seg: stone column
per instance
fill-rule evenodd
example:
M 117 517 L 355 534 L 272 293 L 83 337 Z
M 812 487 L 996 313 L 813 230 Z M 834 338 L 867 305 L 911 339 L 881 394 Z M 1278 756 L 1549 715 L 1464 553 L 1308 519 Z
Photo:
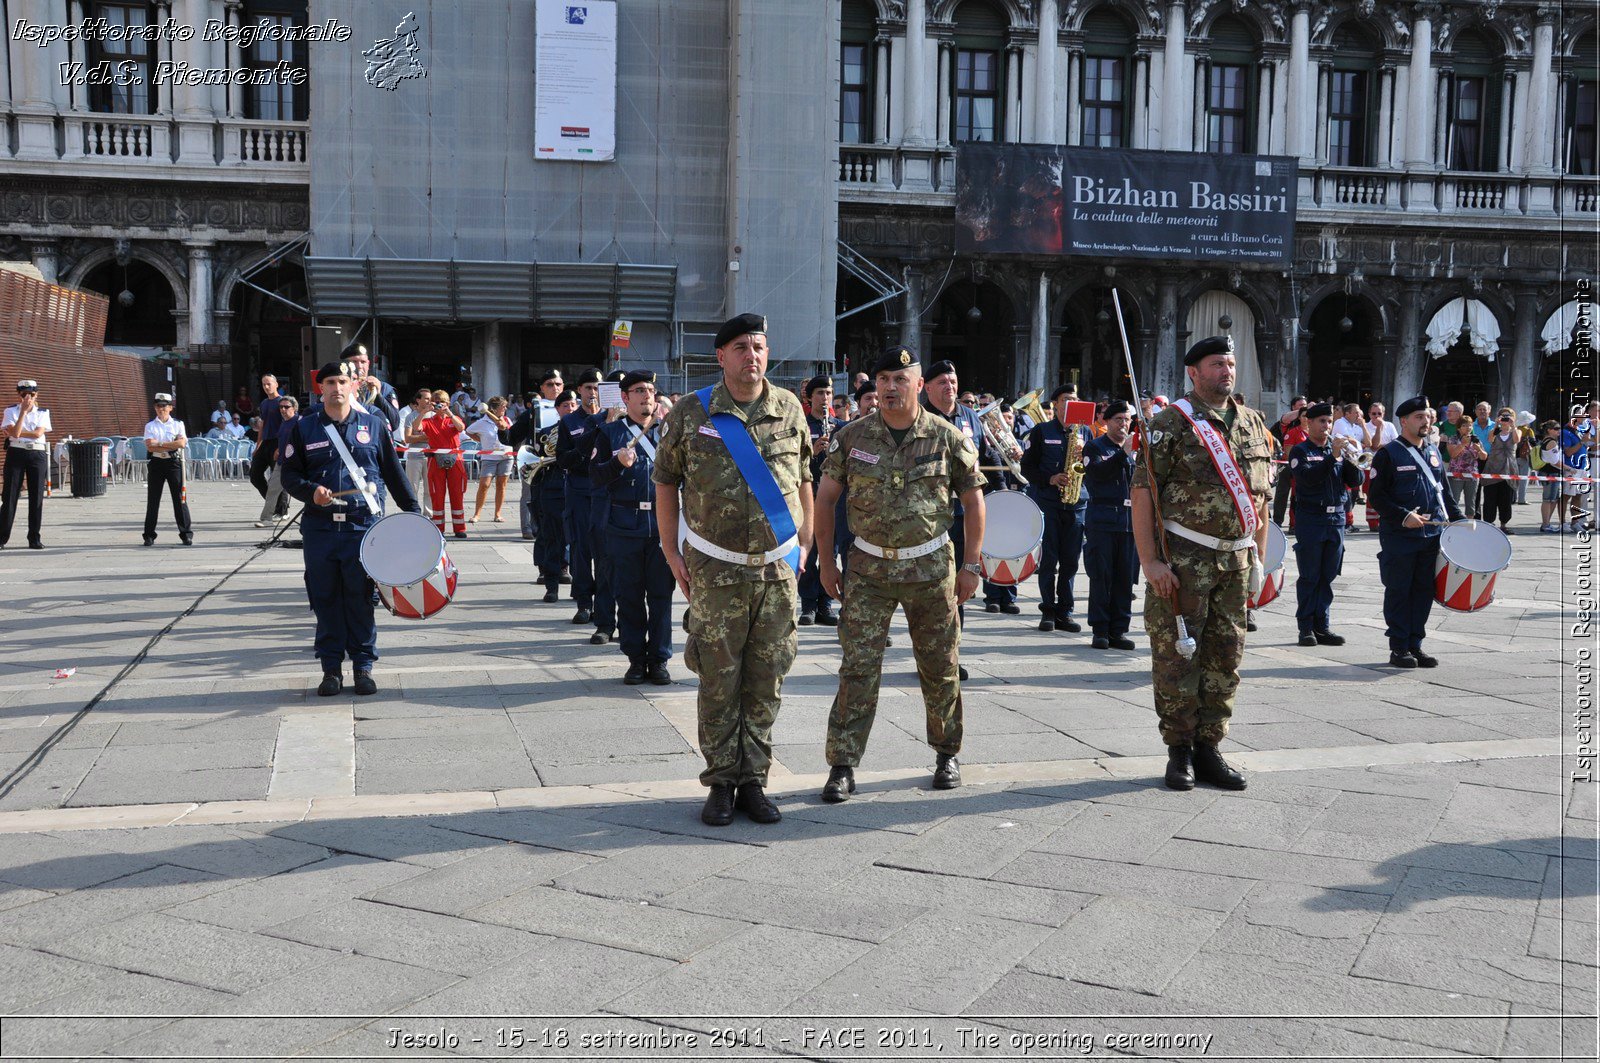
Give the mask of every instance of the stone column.
M 923 300 L 923 275 L 920 266 L 907 265 L 904 270 L 905 291 L 902 297 L 901 330 L 901 343 L 909 348 L 921 359 L 925 361 L 927 353 L 923 348 L 923 341 L 921 311 Z
M 1505 404 L 1517 410 L 1533 410 L 1543 355 L 1538 343 L 1540 325 L 1537 292 L 1531 288 L 1523 288 L 1516 291 L 1514 301 L 1513 341 L 1508 375 L 1509 385 L 1505 392 Z
M 230 85 L 226 88 L 227 100 L 227 113 L 230 118 L 238 119 L 244 116 L 243 100 L 247 87 L 239 85 Z M 226 44 L 227 67 L 231 72 L 242 68 L 241 50 L 236 37 L 231 37 Z M 226 22 L 231 31 L 237 31 L 240 24 L 242 0 L 226 0 Z
M 1452 160 L 1452 146 L 1450 142 L 1449 103 L 1449 96 L 1451 89 L 1451 77 L 1442 76 L 1437 79 L 1434 113 L 1434 125 L 1436 136 L 1434 148 L 1434 159 L 1436 167 L 1446 170 L 1459 168 Z
M 1002 108 L 1005 141 L 1014 143 L 1021 142 L 1025 139 L 1038 140 L 1038 134 L 1028 138 L 1024 123 L 1022 100 L 1027 97 L 1022 91 L 1023 48 L 1015 43 L 1005 48 L 1006 76 L 1006 91 Z
M 1060 21 L 1057 0 L 1038 0 L 1038 24 L 1039 28 L 1038 57 L 1034 71 L 1034 140 L 1041 143 L 1056 144 L 1061 143 L 1062 133 L 1057 126 L 1056 100 L 1057 60 L 1059 49 L 1059 27 Z
M 1163 113 L 1163 127 L 1162 146 L 1165 150 L 1185 151 L 1190 149 L 1189 115 L 1182 103 L 1184 88 L 1184 48 L 1186 25 L 1185 4 L 1180 0 L 1168 5 L 1166 16 L 1164 60 Z
M 1435 168 L 1433 151 L 1434 141 L 1434 80 L 1432 68 L 1432 18 L 1440 12 L 1436 4 L 1422 4 L 1417 7 L 1411 34 L 1412 51 L 1409 67 L 1408 116 L 1404 165 L 1407 170 L 1431 170 Z
M 1390 127 L 1392 123 L 1394 106 L 1394 85 L 1395 69 L 1391 66 L 1383 66 L 1379 72 L 1379 83 L 1380 101 L 1377 134 L 1375 140 L 1375 166 L 1379 169 L 1386 169 L 1390 167 L 1390 152 L 1391 134 Z
M 189 283 L 189 344 L 194 345 L 213 343 L 212 258 L 213 242 L 207 238 L 184 242 L 188 251 Z
M 1178 345 L 1178 281 L 1170 275 L 1163 275 L 1158 283 L 1156 362 L 1153 383 L 1149 386 L 1153 393 L 1164 393 L 1174 400 L 1187 390 L 1180 371 Z
M 1421 317 L 1423 290 L 1421 284 L 1407 283 L 1402 289 L 1399 344 L 1394 375 L 1394 393 L 1385 404 L 1391 413 L 1399 402 L 1420 393 L 1425 372 Z M 1442 400 L 1441 396 L 1431 396 L 1436 400 Z
M 1524 157 L 1527 165 L 1527 172 L 1534 175 L 1550 175 L 1553 171 L 1550 103 L 1554 100 L 1556 86 L 1552 78 L 1553 23 L 1558 11 L 1553 4 L 1544 4 L 1537 9 L 1533 45 L 1533 58 L 1528 92 L 1524 94 L 1527 108 L 1527 145 Z
M 888 124 L 890 101 L 889 80 L 886 74 L 890 52 L 890 42 L 887 36 L 879 35 L 874 42 L 875 59 L 874 68 L 874 120 L 873 127 L 874 143 L 885 145 L 888 141 Z
M 953 57 L 949 43 L 939 40 L 936 44 L 936 73 L 934 107 L 935 122 L 932 139 L 936 144 L 949 143 L 952 118 L 950 110 L 952 100 L 951 83 L 953 76 Z
M 29 242 L 30 256 L 32 263 L 39 271 L 45 281 L 52 284 L 58 283 L 58 246 L 55 240 Z
M 82 112 L 89 110 L 88 94 L 89 86 L 72 85 L 64 87 L 69 94 L 72 110 Z M 68 61 L 74 63 L 83 63 L 87 60 L 85 44 L 82 40 L 68 41 Z M 68 25 L 81 25 L 83 14 L 83 5 L 80 0 L 68 0 L 66 7 Z
M 212 124 L 213 115 L 208 106 L 209 88 L 179 83 L 174 90 L 178 121 L 178 164 L 208 165 L 215 163 L 215 148 Z M 206 0 L 179 0 L 180 22 L 198 28 L 195 37 L 175 43 L 175 60 L 182 71 L 184 62 L 195 68 L 208 67 L 209 43 L 201 41 L 199 28 L 204 26 L 209 9 Z M 191 326 L 193 331 L 210 330 L 208 324 Z M 193 340 L 197 343 L 210 340 Z
M 1080 87 L 1083 62 L 1081 54 L 1076 52 L 1069 52 L 1068 60 L 1067 91 L 1067 113 L 1066 144 L 1076 146 L 1081 143 L 1081 110 Z M 1133 82 L 1137 96 L 1139 80 L 1135 78 Z
M 1028 371 L 1025 379 L 1031 382 L 1039 382 L 1038 386 L 1046 386 L 1049 356 L 1050 324 L 1050 273 L 1040 269 L 1034 276 L 1035 285 L 1028 353 Z
M 1292 14 L 1289 65 L 1286 92 L 1286 149 L 1288 154 L 1298 157 L 1304 165 L 1311 162 L 1311 136 L 1312 130 L 1308 129 L 1306 101 L 1311 93 L 1309 57 L 1309 0 L 1295 0 Z
M 1258 110 L 1254 149 L 1256 154 L 1270 154 L 1271 138 L 1271 120 L 1275 109 L 1275 88 L 1273 79 L 1274 63 L 1266 58 L 1257 62 Z
M 174 112 L 174 101 L 173 86 L 171 80 L 165 80 L 157 89 L 156 114 L 171 116 Z M 157 60 L 161 62 L 174 62 L 173 42 L 164 34 L 157 45 Z M 165 24 L 173 15 L 171 0 L 156 0 L 155 18 L 158 23 Z
M 903 97 L 906 116 L 904 139 L 906 143 L 920 145 L 928 143 L 929 137 L 927 109 L 926 58 L 927 43 L 926 0 L 906 0 L 906 54 L 903 66 Z

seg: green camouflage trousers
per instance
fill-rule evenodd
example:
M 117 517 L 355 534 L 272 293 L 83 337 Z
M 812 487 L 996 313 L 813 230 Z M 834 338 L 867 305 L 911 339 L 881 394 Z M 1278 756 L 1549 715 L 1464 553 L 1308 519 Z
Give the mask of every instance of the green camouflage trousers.
M 771 734 L 781 697 L 781 685 L 797 654 L 796 583 L 791 579 L 692 587 L 693 597 L 685 619 L 684 663 L 699 677 L 698 730 L 700 748 L 707 764 L 699 779 L 705 785 L 755 782 L 765 786 L 771 758 Z
M 1244 648 L 1246 604 L 1249 570 L 1221 571 L 1216 563 L 1189 565 L 1182 554 L 1174 557 L 1173 569 L 1180 579 L 1180 598 L 1188 631 L 1199 645 L 1192 660 L 1185 660 L 1175 650 L 1176 631 L 1171 602 L 1158 596 L 1146 584 L 1144 614 L 1146 630 L 1151 641 L 1154 698 L 1161 734 L 1166 744 L 1218 743 L 1226 736 L 1240 679 L 1239 668 Z
M 859 765 L 877 710 L 884 650 L 890 621 L 897 605 L 905 611 L 925 705 L 927 741 L 937 752 L 955 754 L 961 749 L 963 731 L 958 669 L 959 631 L 955 598 L 955 573 L 937 581 L 897 582 L 852 574 L 845 576 L 838 631 L 843 651 L 838 690 L 830 712 L 825 752 L 829 766 Z

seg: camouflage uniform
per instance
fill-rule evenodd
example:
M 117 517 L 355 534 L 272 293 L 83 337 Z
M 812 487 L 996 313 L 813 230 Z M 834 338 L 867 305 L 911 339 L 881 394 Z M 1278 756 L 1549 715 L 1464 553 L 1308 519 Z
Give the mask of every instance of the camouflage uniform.
M 925 705 L 928 743 L 939 753 L 957 754 L 962 741 L 962 709 L 958 672 L 959 627 L 957 617 L 953 547 L 949 544 L 921 557 L 901 561 L 876 557 L 851 544 L 838 631 L 843 650 L 838 689 L 830 713 L 825 752 L 829 766 L 859 765 L 877 709 L 884 647 L 890 620 L 897 605 L 905 609 Z M 919 407 L 917 418 L 899 446 L 877 412 L 843 425 L 833 436 L 822 473 L 847 488 L 849 525 L 857 537 L 881 548 L 906 548 L 926 544 L 948 530 L 951 497 L 985 486 L 973 442 L 943 418 Z
M 698 698 L 699 744 L 708 766 L 699 779 L 705 785 L 755 782 L 764 786 L 771 757 L 771 732 L 780 702 L 782 680 L 794 661 L 797 645 L 795 572 L 782 560 L 762 566 L 739 565 L 709 557 L 686 545 L 683 552 L 690 579 L 691 599 L 685 620 L 684 662 L 701 679 Z M 695 532 L 719 547 L 743 553 L 765 553 L 778 545 L 763 512 L 715 430 L 701 401 L 691 394 L 669 413 L 652 476 L 656 484 L 682 487 L 682 518 Z M 747 419 L 721 382 L 711 392 L 711 412 L 730 414 L 747 422 L 750 436 L 771 469 L 798 528 L 803 520 L 798 489 L 808 480 L 809 438 L 803 409 L 793 393 L 767 384 Z
M 1199 646 L 1193 660 L 1185 660 L 1175 649 L 1176 631 L 1171 602 L 1146 587 L 1144 617 L 1151 643 L 1154 701 L 1166 745 L 1217 744 L 1228 732 L 1244 646 L 1250 551 L 1221 552 L 1168 533 L 1172 569 L 1179 579 L 1184 621 Z M 1236 508 L 1199 437 L 1177 409 L 1167 407 L 1150 420 L 1149 456 L 1160 488 L 1161 515 L 1198 533 L 1235 540 L 1245 535 Z M 1269 493 L 1270 443 L 1266 425 L 1259 413 L 1230 400 L 1232 427 L 1226 427 L 1224 408 L 1210 408 L 1192 393 L 1187 396 L 1197 416 L 1209 419 L 1223 436 L 1246 478 L 1253 501 L 1261 507 Z M 1133 483 L 1135 490 L 1149 486 L 1149 470 L 1141 458 Z

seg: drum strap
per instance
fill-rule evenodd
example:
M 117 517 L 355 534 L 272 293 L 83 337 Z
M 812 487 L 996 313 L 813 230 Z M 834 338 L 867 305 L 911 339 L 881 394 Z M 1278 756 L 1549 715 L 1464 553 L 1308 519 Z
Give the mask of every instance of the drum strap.
M 376 488 L 366 477 L 354 460 L 336 424 L 327 424 L 325 429 L 331 443 L 341 460 L 355 485 L 367 502 L 369 510 L 375 515 L 382 515 L 382 506 L 376 495 Z
M 1172 404 L 1186 419 L 1202 443 L 1231 498 L 1242 525 L 1245 538 L 1254 538 L 1259 526 L 1258 516 L 1244 476 L 1226 443 L 1209 420 L 1194 417 L 1193 407 L 1187 399 L 1180 399 Z
M 1448 511 L 1444 504 L 1442 488 L 1438 480 L 1434 477 L 1427 461 L 1421 453 L 1407 442 L 1402 441 L 1402 446 L 1413 455 L 1417 462 L 1419 471 L 1432 490 L 1435 502 L 1439 509 L 1441 515 L 1447 517 Z

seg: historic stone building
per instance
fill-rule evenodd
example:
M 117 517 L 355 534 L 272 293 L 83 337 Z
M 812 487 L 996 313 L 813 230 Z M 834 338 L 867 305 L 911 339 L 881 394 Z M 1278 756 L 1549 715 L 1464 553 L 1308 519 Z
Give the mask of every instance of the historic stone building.
M 1160 392 L 1179 388 L 1178 356 L 1192 339 L 1228 330 L 1240 350 L 1241 388 L 1270 409 L 1295 392 L 1381 401 L 1425 388 L 1438 397 L 1489 398 L 1554 413 L 1563 357 L 1570 357 L 1577 287 L 1596 267 L 1596 33 L 1593 7 L 1576 3 L 1215 0 L 1134 3 L 1124 0 L 845 0 L 842 12 L 840 230 L 847 247 L 888 275 L 841 283 L 841 311 L 897 295 L 840 321 L 839 342 L 855 358 L 891 337 L 956 362 L 972 385 L 1009 394 L 1073 375 L 1100 396 L 1126 385 L 1109 292 L 1121 292 L 1144 386 Z M 966 256 L 954 253 L 953 193 L 956 152 L 972 140 L 1291 156 L 1299 161 L 1299 197 L 1292 269 L 1210 267 L 1156 260 Z

